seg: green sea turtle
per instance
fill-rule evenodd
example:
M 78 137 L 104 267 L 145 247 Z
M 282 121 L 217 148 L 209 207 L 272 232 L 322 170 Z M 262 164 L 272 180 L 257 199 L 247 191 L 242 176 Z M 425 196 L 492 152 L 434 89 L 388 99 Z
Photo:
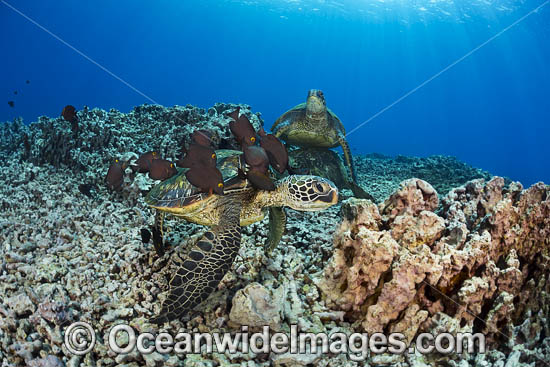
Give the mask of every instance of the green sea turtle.
M 151 207 L 163 213 L 169 213 L 191 222 L 211 227 L 197 242 L 186 256 L 175 251 L 170 260 L 169 294 L 162 304 L 160 314 L 151 321 L 155 323 L 167 322 L 178 318 L 206 299 L 215 289 L 231 265 L 240 247 L 241 227 L 262 220 L 269 210 L 269 235 L 266 247 L 268 251 L 276 246 L 283 235 L 286 219 L 283 207 L 287 206 L 295 210 L 308 211 L 319 211 L 327 208 L 338 202 L 338 190 L 332 182 L 321 177 L 305 175 L 291 175 L 278 180 L 273 191 L 254 189 L 239 171 L 245 169 L 241 152 L 229 150 L 218 150 L 216 164 L 224 179 L 224 195 L 203 192 L 190 184 L 185 175 L 185 169 L 181 169 L 177 175 L 155 186 L 146 197 L 145 202 Z
M 351 180 L 350 185 L 355 196 L 371 198 L 368 194 L 357 185 L 356 175 L 350 148 L 345 137 L 345 129 L 340 119 L 326 106 L 326 102 L 323 91 L 313 89 L 309 91 L 306 102 L 298 105 L 286 112 L 277 119 L 271 129 L 276 137 L 281 139 L 290 144 L 306 148 L 333 148 L 339 146 L 343 149 L 345 162 L 349 170 Z

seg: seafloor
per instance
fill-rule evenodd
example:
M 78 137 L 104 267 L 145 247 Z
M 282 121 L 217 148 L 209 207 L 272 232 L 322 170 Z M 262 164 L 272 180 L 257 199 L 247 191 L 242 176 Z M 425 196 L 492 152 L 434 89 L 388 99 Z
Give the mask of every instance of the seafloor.
M 190 355 L 132 353 L 117 355 L 106 347 L 107 332 L 116 324 L 127 323 L 140 331 L 158 331 L 147 320 L 157 314 L 167 279 L 163 272 L 170 252 L 188 247 L 205 228 L 169 218 L 167 241 L 172 247 L 165 257 L 159 258 L 150 244 L 142 243 L 140 229 L 152 225 L 153 215 L 142 199 L 154 182 L 144 175 L 127 175 L 121 191 L 110 192 L 102 181 L 113 158 L 126 159 L 154 149 L 166 158 L 175 158 L 193 130 L 203 127 L 217 132 L 219 148 L 235 147 L 223 113 L 237 105 L 218 104 L 207 110 L 194 107 L 139 106 L 129 113 L 86 108 L 78 112 L 78 123 L 72 124 L 60 118 L 43 118 L 27 127 L 19 121 L 0 124 L 0 250 L 2 257 L 0 276 L 0 366 L 309 366 L 542 366 L 550 363 L 549 237 L 550 233 L 550 187 L 540 183 L 524 191 L 520 185 L 471 167 L 451 157 L 387 157 L 374 154 L 355 157 L 360 185 L 374 196 L 376 202 L 349 198 L 351 191 L 343 190 L 344 201 L 324 212 L 308 213 L 289 210 L 286 234 L 271 256 L 266 256 L 263 247 L 267 234 L 267 220 L 244 228 L 241 249 L 234 264 L 214 294 L 189 317 L 162 326 L 170 332 L 240 331 L 241 325 L 287 331 L 292 323 L 307 332 L 403 332 L 409 341 L 422 332 L 481 332 L 487 335 L 488 351 L 483 354 L 370 354 L 364 362 L 354 362 L 345 354 L 206 353 Z M 99 335 L 95 349 L 83 356 L 71 355 L 64 345 L 64 330 L 73 321 L 88 321 Z M 256 128 L 263 124 L 260 114 L 252 113 L 249 106 L 240 105 Z

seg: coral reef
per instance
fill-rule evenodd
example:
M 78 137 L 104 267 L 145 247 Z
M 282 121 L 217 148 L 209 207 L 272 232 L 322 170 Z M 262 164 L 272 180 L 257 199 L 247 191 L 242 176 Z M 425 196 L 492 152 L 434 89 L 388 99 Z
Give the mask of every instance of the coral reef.
M 405 333 L 409 343 L 418 332 L 480 332 L 485 334 L 488 345 L 502 351 L 517 351 L 523 361 L 538 363 L 542 360 L 548 362 L 548 345 L 550 306 L 548 270 L 550 263 L 550 187 L 540 183 L 524 191 L 518 182 L 505 186 L 504 178 L 496 177 L 489 181 L 474 180 L 461 187 L 451 190 L 438 206 L 438 195 L 431 185 L 421 179 L 411 179 L 403 182 L 399 190 L 377 206 L 368 200 L 348 199 L 342 206 L 343 221 L 335 236 L 334 255 L 317 282 L 329 307 L 345 311 L 348 318 L 357 326 L 369 333 L 388 331 Z
M 154 182 L 144 174 L 126 175 L 120 191 L 110 192 L 102 181 L 113 156 L 126 159 L 154 149 L 172 159 L 193 130 L 207 128 L 219 133 L 218 147 L 234 147 L 223 112 L 238 105 L 219 104 L 207 110 L 191 107 L 139 106 L 129 113 L 85 109 L 78 112 L 78 125 L 73 126 L 62 118 L 44 119 L 25 127 L 20 120 L 0 125 L 0 151 L 5 157 L 0 163 L 0 366 L 247 366 L 362 366 L 373 365 L 414 366 L 505 366 L 538 365 L 549 352 L 548 308 L 549 188 L 539 183 L 527 190 L 500 178 L 468 180 L 489 175 L 447 157 L 413 158 L 355 157 L 360 184 L 370 188 L 380 205 L 354 198 L 320 213 L 288 211 L 287 229 L 279 245 L 268 257 L 263 249 L 267 236 L 267 219 L 243 228 L 242 245 L 234 264 L 213 295 L 187 318 L 164 325 L 162 329 L 171 332 L 239 332 L 243 324 L 256 328 L 264 324 L 287 333 L 293 324 L 302 332 L 347 333 L 378 330 L 403 332 L 411 341 L 419 331 L 485 331 L 492 346 L 487 354 L 442 356 L 413 354 L 368 356 L 367 361 L 355 361 L 345 354 L 300 354 L 205 352 L 196 355 L 113 353 L 105 344 L 109 330 L 118 323 L 128 323 L 138 332 L 159 330 L 147 321 L 159 312 L 158 297 L 167 282 L 160 271 L 172 251 L 188 248 L 206 229 L 168 216 L 165 222 L 168 255 L 158 258 L 151 243 L 143 244 L 139 229 L 150 226 L 155 218 L 142 199 Z M 99 339 L 92 352 L 82 356 L 71 355 L 64 345 L 65 329 L 74 321 L 89 322 Z M 262 120 L 246 106 L 240 105 L 257 129 Z
M 493 176 L 486 171 L 472 167 L 460 161 L 456 157 L 436 155 L 424 158 L 403 156 L 391 157 L 378 154 L 370 154 L 363 156 L 354 154 L 355 163 L 358 174 L 358 179 L 367 192 L 374 196 L 377 202 L 384 200 L 399 188 L 400 183 L 405 180 L 414 177 L 427 181 L 433 186 L 441 197 L 447 194 L 451 189 L 461 186 L 474 179 L 483 179 L 488 180 Z
M 207 110 L 192 106 L 176 106 L 168 108 L 156 105 L 140 105 L 126 115 L 114 109 L 107 111 L 99 109 L 90 109 L 86 107 L 77 113 L 78 119 L 76 126 L 67 121 L 62 117 L 54 118 L 40 117 L 37 121 L 25 127 L 19 119 L 11 123 L 0 124 L 2 135 L 0 142 L 0 152 L 17 155 L 36 164 L 50 164 L 56 166 L 63 164 L 81 168 L 103 165 L 124 153 L 133 153 L 135 158 L 142 153 L 152 150 L 158 151 L 161 155 L 173 158 L 180 155 L 181 145 L 190 143 L 190 134 L 200 127 L 214 132 L 213 141 L 218 147 L 229 148 L 237 148 L 238 146 L 229 129 L 228 123 L 232 120 L 224 115 L 239 106 L 242 113 L 248 117 L 256 130 L 264 124 L 259 114 L 254 114 L 249 110 L 251 106 L 219 103 Z
M 431 183 L 441 197 L 446 195 L 451 189 L 462 185 L 471 180 L 480 178 L 488 179 L 492 177 L 488 172 L 469 166 L 453 157 L 445 156 L 434 156 L 423 158 L 398 156 L 394 158 L 385 156 L 379 154 L 359 155 L 355 152 L 354 157 L 357 179 L 361 186 L 379 202 L 386 198 L 397 189 L 402 181 L 414 177 L 423 179 Z M 351 196 L 348 174 L 340 155 L 332 150 L 309 148 L 289 149 L 290 167 L 298 170 L 305 169 L 312 174 L 328 178 L 332 181 L 341 189 L 347 189 L 342 194 L 347 197 Z

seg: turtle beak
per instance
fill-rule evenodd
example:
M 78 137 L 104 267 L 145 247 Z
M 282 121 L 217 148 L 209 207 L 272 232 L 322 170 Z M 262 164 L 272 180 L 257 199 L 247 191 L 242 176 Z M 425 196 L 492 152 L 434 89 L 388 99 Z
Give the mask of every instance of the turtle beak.
M 338 203 L 338 191 L 336 188 L 335 190 L 331 192 L 331 193 L 333 197 L 332 201 L 331 202 L 332 206 L 333 205 Z
M 333 205 L 337 203 L 338 201 L 338 192 L 336 188 L 335 190 L 331 190 L 327 195 L 321 196 L 319 198 L 320 201 L 328 203 L 331 205 Z

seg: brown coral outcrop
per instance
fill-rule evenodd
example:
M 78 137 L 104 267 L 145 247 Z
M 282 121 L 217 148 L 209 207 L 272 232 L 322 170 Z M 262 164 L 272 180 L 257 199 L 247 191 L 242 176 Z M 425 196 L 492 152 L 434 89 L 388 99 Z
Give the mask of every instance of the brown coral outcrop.
M 344 219 L 335 236 L 333 257 L 318 282 L 329 308 L 345 310 L 348 318 L 355 320 L 369 333 L 387 330 L 403 332 L 410 342 L 416 333 L 425 331 L 468 332 L 484 332 L 489 343 L 494 342 L 511 347 L 519 343 L 525 343 L 529 346 L 539 343 L 550 331 L 546 320 L 550 315 L 550 284 L 548 280 L 550 263 L 550 187 L 540 183 L 524 191 L 519 183 L 506 184 L 502 178 L 496 177 L 488 182 L 474 180 L 462 187 L 453 190 L 439 203 L 437 193 L 427 182 L 418 179 L 404 180 L 399 190 L 378 207 L 366 200 L 350 199 L 343 203 L 342 210 Z

